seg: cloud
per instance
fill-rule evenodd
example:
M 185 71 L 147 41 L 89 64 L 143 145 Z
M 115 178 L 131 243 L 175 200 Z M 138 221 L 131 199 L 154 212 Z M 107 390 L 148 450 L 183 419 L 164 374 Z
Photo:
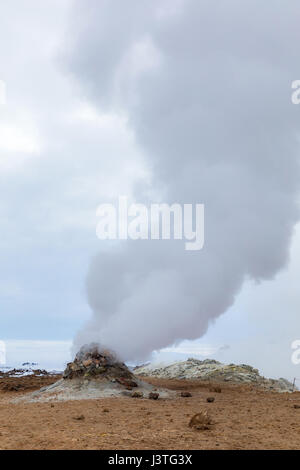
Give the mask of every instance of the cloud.
M 20 286 L 19 295 L 4 296 L 0 298 L 1 339 L 10 337 L 61 338 L 70 338 L 88 315 L 88 307 L 84 298 L 83 289 L 89 258 L 99 247 L 96 235 L 96 212 L 98 205 L 121 192 L 130 193 L 132 182 L 145 172 L 142 154 L 128 125 L 126 114 L 121 116 L 113 111 L 99 112 L 64 73 L 61 61 L 61 50 L 65 41 L 64 37 L 71 1 L 46 0 L 41 7 L 39 0 L 18 1 L 14 0 L 9 4 L 0 4 L 0 28 L 1 80 L 5 81 L 7 98 L 5 106 L 0 107 L 0 204 L 1 229 L 0 250 L 1 269 L 0 286 Z

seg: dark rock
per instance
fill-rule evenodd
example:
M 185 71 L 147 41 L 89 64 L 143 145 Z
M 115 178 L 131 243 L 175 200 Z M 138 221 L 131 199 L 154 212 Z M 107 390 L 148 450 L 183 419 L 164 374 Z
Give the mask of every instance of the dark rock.
M 143 398 L 143 393 L 139 391 L 136 391 L 132 393 L 131 396 L 133 398 Z
M 137 387 L 137 383 L 134 381 L 128 378 L 124 377 L 120 377 L 116 378 L 116 381 L 127 388 L 129 387 L 131 388 L 135 388 Z
M 187 391 L 183 391 L 182 393 L 181 391 L 181 397 L 185 398 L 192 397 L 192 394 L 191 393 Z
M 79 415 L 81 416 L 77 416 L 72 419 L 79 421 L 85 420 L 85 416 L 83 415 Z
M 159 398 L 159 393 L 155 392 L 150 392 L 148 396 L 149 399 L 156 400 Z

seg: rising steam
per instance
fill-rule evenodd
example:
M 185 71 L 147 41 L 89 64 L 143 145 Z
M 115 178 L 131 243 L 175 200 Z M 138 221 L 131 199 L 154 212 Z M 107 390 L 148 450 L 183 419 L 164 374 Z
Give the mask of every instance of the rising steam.
M 205 203 L 205 248 L 199 252 L 185 252 L 179 242 L 155 241 L 132 241 L 116 243 L 93 258 L 87 277 L 87 291 L 93 317 L 76 338 L 76 349 L 84 343 L 96 341 L 114 350 L 125 360 L 142 359 L 150 353 L 182 339 L 195 339 L 204 334 L 209 324 L 232 305 L 245 280 L 249 279 L 260 280 L 272 278 L 287 262 L 293 228 L 299 217 L 297 198 L 299 187 L 299 143 L 297 139 L 300 108 L 292 104 L 290 98 L 290 83 L 297 78 L 300 32 L 297 21 L 298 2 L 291 0 L 288 10 L 283 2 L 263 3 L 257 0 L 227 0 L 216 3 L 204 0 L 168 1 L 123 0 L 107 1 L 91 0 L 87 2 L 78 0 L 74 8 L 74 31 L 80 31 L 69 55 L 69 68 L 99 107 L 126 112 L 138 143 L 145 153 L 152 173 L 151 185 L 139 180 L 135 190 L 136 202 L 147 203 L 155 197 L 167 203 Z

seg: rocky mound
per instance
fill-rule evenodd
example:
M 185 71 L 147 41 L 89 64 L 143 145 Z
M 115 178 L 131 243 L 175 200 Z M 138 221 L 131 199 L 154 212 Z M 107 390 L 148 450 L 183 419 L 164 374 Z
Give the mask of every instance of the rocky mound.
M 293 384 L 282 378 L 277 380 L 273 379 L 268 379 L 260 375 L 258 370 L 246 364 L 237 365 L 233 364 L 226 365 L 215 360 L 207 359 L 203 361 L 191 358 L 186 361 L 176 362 L 169 365 L 158 365 L 148 364 L 134 368 L 135 375 L 142 376 L 150 376 L 169 379 L 197 379 L 205 381 L 225 382 L 237 384 L 252 384 L 261 387 L 265 389 L 283 392 L 287 392 L 293 391 Z
M 117 360 L 116 356 L 111 351 L 103 350 L 100 353 L 98 346 L 93 344 L 89 348 L 83 347 L 80 350 L 77 354 L 74 361 L 68 364 L 63 375 L 63 379 L 67 380 L 71 380 L 80 378 L 89 380 L 92 379 L 96 379 L 108 381 L 116 381 L 130 390 L 138 386 L 132 373 L 125 364 Z
M 112 352 L 100 348 L 95 343 L 87 346 L 82 347 L 75 357 L 74 361 L 68 364 L 64 372 L 62 379 L 52 385 L 43 388 L 22 398 L 28 401 L 76 400 L 80 400 L 109 397 L 126 396 L 134 398 L 151 398 L 154 392 L 161 398 L 167 398 L 171 393 L 165 390 L 157 390 L 151 385 L 143 381 L 132 373 L 124 363 L 120 362 Z

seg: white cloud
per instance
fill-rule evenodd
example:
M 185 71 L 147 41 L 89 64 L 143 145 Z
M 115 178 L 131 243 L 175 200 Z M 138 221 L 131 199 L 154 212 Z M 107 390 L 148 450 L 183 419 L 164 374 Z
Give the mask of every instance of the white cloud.
M 18 152 L 22 153 L 35 154 L 40 152 L 40 148 L 38 140 L 36 136 L 29 130 L 27 130 L 11 125 L 0 124 L 0 151 L 7 152 Z

